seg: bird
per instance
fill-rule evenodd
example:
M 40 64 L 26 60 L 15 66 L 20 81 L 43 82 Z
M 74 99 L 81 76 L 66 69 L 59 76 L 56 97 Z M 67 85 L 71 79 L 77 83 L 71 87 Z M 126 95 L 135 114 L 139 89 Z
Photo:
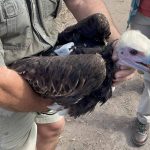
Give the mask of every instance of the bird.
M 143 33 L 138 30 L 129 30 L 125 32 L 124 32 L 118 41 L 116 45 L 116 50 L 118 57 L 118 61 L 116 62 L 120 65 L 125 65 L 132 68 L 137 69 L 139 72 L 144 73 L 150 73 L 150 39 L 147 38 Z
M 72 54 L 68 56 L 47 56 L 35 57 L 37 56 L 22 59 L 17 61 L 10 66 L 10 68 L 18 72 L 29 84 L 34 91 L 42 97 L 48 99 L 48 98 L 55 104 L 49 107 L 50 108 L 55 111 L 61 114 L 65 109 L 69 115 L 75 118 L 79 117 L 79 116 L 92 111 L 95 107 L 98 102 L 105 103 L 108 98 L 110 98 L 112 93 L 111 88 L 113 77 L 113 66 L 114 64 L 110 58 L 112 54 L 106 54 L 111 52 L 102 51 L 103 54 L 95 53 L 97 54 Z M 108 61 L 104 60 L 105 54 L 107 57 Z
M 112 59 L 113 51 L 114 47 L 113 43 L 107 43 L 110 33 L 109 23 L 103 15 L 96 14 L 95 13 L 96 17 L 93 15 L 70 27 L 63 31 L 59 36 L 57 45 L 61 44 L 65 44 L 69 42 L 74 42 L 75 46 L 71 47 L 71 51 L 69 55 L 63 56 L 56 55 L 54 49 L 54 52 L 44 52 L 38 56 L 33 56 L 18 60 L 10 65 L 9 67 L 14 70 L 18 72 L 29 84 L 35 93 L 36 92 L 40 96 L 46 99 L 50 99 L 53 103 L 53 105 L 49 106 L 50 109 L 55 111 L 61 115 L 68 114 L 72 117 L 76 118 L 89 112 L 92 112 L 97 104 L 100 103 L 102 106 L 112 95 L 112 86 L 115 72 L 116 72 L 118 64 L 122 65 L 126 65 L 142 71 L 150 72 L 148 66 L 150 61 L 149 52 L 149 39 L 144 36 L 143 34 L 138 31 L 131 30 L 124 33 L 119 38 L 115 47 L 118 57 L 118 59 L 115 63 Z M 93 17 L 98 19 L 101 22 L 106 22 L 102 25 L 105 30 L 99 30 L 95 27 L 96 32 L 104 32 L 104 34 L 96 34 L 98 35 L 102 35 L 101 41 L 96 40 L 92 41 L 94 38 L 87 32 L 82 32 L 82 26 L 86 27 L 90 21 L 87 19 L 93 19 Z M 78 27 L 79 33 L 77 31 L 73 29 Z M 66 38 L 61 38 L 59 37 L 68 37 Z M 100 22 L 99 26 L 102 24 Z M 94 27 L 91 29 L 94 30 Z M 83 36 L 85 39 L 84 41 Z
M 109 24 L 106 18 L 103 14 L 97 13 L 78 22 L 78 23 L 67 28 L 59 34 L 57 43 L 56 48 L 69 42 L 74 42 L 75 46 L 73 46 L 70 55 L 63 56 L 59 56 L 50 50 L 50 52 L 44 52 L 38 56 L 34 56 L 18 60 L 10 65 L 9 67 L 14 70 L 18 72 L 29 84 L 33 90 L 42 97 L 46 99 L 50 99 L 53 103 L 53 105 L 49 106 L 50 109 L 57 112 L 62 115 L 65 113 L 69 114 L 72 117 L 76 118 L 89 112 L 93 111 L 98 102 L 99 103 L 103 104 L 112 96 L 112 92 L 111 88 L 115 71 L 115 64 L 112 59 L 113 48 L 111 44 L 107 45 L 106 42 L 109 37 L 110 33 L 110 29 Z

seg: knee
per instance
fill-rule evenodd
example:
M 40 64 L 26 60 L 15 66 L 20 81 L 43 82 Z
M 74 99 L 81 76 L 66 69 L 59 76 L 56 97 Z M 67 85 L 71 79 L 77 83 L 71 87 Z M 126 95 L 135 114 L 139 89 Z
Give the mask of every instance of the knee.
M 65 125 L 65 121 L 63 117 L 62 119 L 61 119 L 58 121 L 54 123 L 44 124 L 37 124 L 37 133 L 39 138 L 42 139 L 51 139 L 59 136 L 63 131 Z

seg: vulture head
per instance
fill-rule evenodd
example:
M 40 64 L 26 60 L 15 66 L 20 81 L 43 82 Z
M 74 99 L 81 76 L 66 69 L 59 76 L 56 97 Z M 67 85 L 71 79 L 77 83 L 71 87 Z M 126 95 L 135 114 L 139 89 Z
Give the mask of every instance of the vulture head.
M 128 66 L 136 69 L 143 72 L 147 72 L 150 73 L 150 40 L 144 35 L 139 31 L 137 30 L 130 30 L 128 31 L 127 31 L 122 35 L 117 44 L 116 48 L 119 60 L 118 61 L 119 64 Z

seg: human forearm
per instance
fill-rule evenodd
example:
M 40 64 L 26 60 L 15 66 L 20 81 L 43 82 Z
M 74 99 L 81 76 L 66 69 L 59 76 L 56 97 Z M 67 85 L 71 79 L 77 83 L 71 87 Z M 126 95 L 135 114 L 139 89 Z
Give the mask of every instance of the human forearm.
M 92 14 L 97 13 L 101 13 L 105 15 L 109 22 L 110 26 L 111 34 L 109 40 L 111 42 L 115 40 L 120 38 L 120 34 L 112 20 L 109 12 L 106 7 L 104 2 L 102 1 L 104 0 L 64 0 L 67 6 L 77 20 L 77 21 L 81 20 L 86 17 Z M 115 74 L 114 84 L 120 83 L 121 82 L 127 80 L 133 76 L 134 70 L 130 70 L 124 66 L 121 66 Z M 115 62 L 118 59 L 114 59 Z M 114 54 L 115 56 L 115 52 L 114 50 Z
M 112 41 L 119 38 L 120 37 L 120 33 L 119 32 L 115 26 L 106 7 L 103 1 L 104 0 L 64 0 L 66 4 L 69 9 L 73 14 L 74 16 L 78 21 L 92 14 L 97 13 L 99 12 L 104 14 L 107 18 L 109 22 L 111 30 L 110 42 L 111 41 Z
M 14 71 L 6 68 L 7 67 L 0 67 L 0 107 L 3 107 L 10 110 L 25 112 L 36 112 L 47 111 L 47 106 L 51 103 L 41 98 L 36 94 L 35 94 L 29 86 L 27 82 L 23 80 L 21 76 L 17 74 L 18 73 Z

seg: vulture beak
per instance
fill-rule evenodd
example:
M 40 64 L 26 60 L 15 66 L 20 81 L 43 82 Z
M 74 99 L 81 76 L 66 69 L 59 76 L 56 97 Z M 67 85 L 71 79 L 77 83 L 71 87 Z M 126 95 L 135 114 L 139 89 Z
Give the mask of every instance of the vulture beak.
M 144 53 L 140 51 L 134 50 L 136 49 L 126 48 L 121 49 L 123 50 L 118 51 L 118 57 L 119 59 L 117 63 L 121 65 L 125 65 L 130 67 L 136 69 L 141 72 L 145 72 L 150 73 L 150 56 L 148 56 Z

